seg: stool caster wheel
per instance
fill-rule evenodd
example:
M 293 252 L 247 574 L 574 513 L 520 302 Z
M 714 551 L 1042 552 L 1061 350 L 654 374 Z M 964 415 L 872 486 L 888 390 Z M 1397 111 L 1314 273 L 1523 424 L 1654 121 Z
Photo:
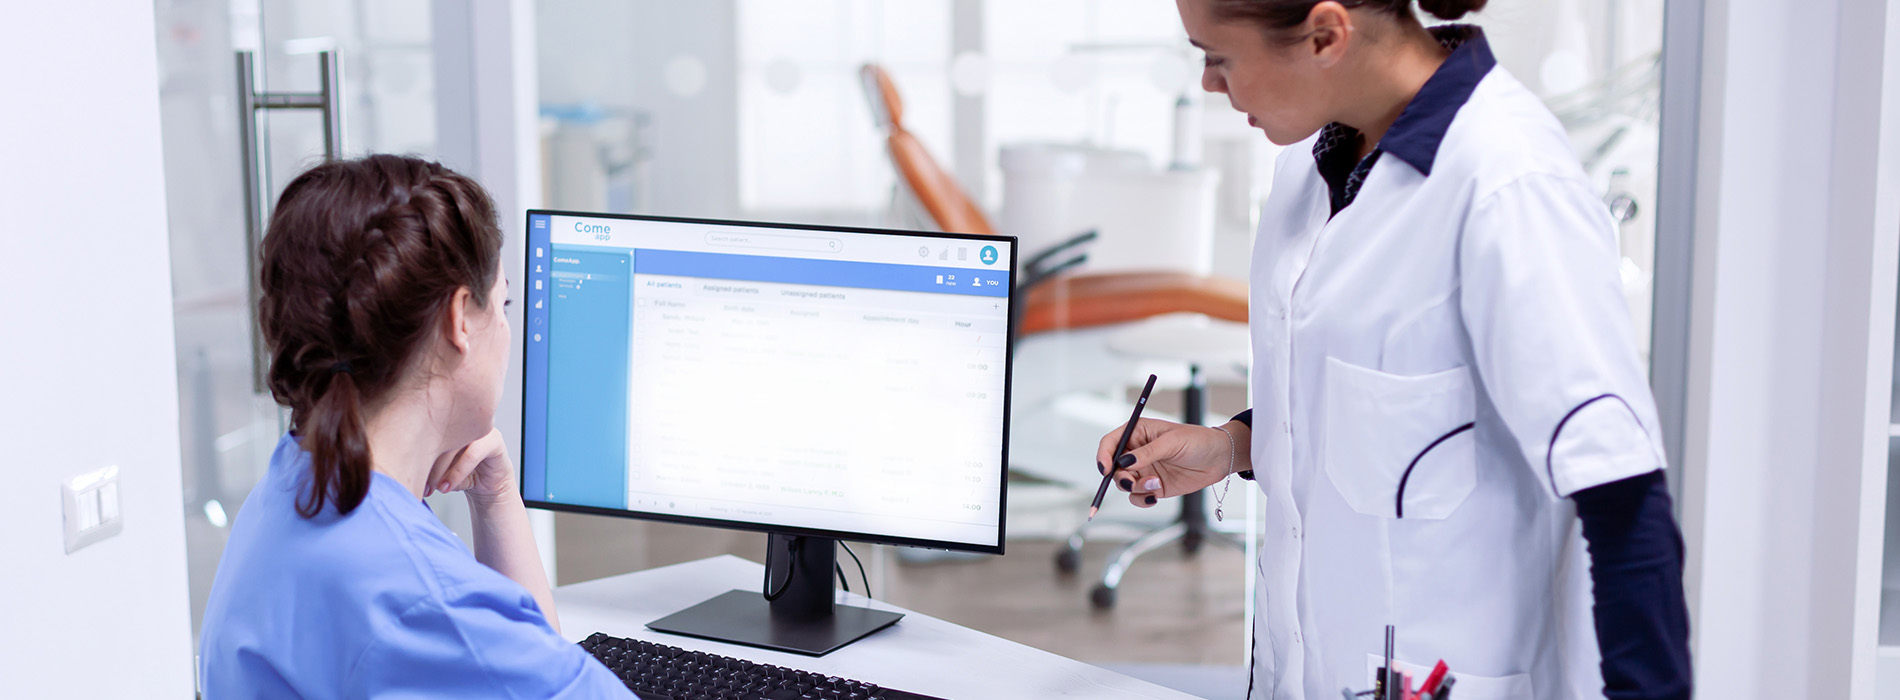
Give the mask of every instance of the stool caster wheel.
M 1079 569 L 1080 561 L 1080 552 L 1066 547 L 1057 553 L 1055 560 L 1055 564 L 1058 571 L 1064 574 L 1073 574 Z
M 1115 607 L 1117 593 L 1116 589 L 1098 584 L 1091 592 L 1090 599 L 1094 608 L 1104 610 Z

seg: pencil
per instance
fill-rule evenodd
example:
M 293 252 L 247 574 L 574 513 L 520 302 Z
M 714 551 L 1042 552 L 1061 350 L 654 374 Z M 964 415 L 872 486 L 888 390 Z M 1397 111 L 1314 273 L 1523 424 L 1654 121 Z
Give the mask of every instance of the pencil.
M 1156 375 L 1151 374 L 1148 379 L 1136 403 L 1131 416 L 1120 438 L 1118 446 L 1098 488 L 1089 511 L 1088 520 L 1092 520 L 1098 512 L 1115 472 L 1120 468 L 1117 463 L 1125 450 L 1157 379 Z

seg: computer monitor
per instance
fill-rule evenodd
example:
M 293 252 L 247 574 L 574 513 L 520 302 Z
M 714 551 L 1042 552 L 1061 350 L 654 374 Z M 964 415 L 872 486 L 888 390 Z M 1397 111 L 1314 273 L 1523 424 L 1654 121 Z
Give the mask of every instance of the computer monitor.
M 654 629 L 818 655 L 889 625 L 897 615 L 833 603 L 836 539 L 1001 554 L 1003 549 L 1016 240 L 1005 237 L 532 210 L 527 216 L 521 488 L 530 507 L 769 532 L 765 591 L 733 591 L 649 625 Z

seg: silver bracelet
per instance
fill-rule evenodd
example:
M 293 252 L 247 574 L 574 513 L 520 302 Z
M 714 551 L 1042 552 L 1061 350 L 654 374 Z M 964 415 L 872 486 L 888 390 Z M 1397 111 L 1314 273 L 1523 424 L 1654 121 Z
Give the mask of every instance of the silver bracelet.
M 1237 443 L 1231 433 L 1223 426 L 1210 426 L 1224 433 L 1228 438 L 1230 445 L 1230 460 L 1227 474 L 1230 475 L 1234 473 L 1234 469 L 1237 453 Z
M 1217 496 L 1216 518 L 1217 522 L 1224 521 L 1223 512 L 1224 498 L 1231 483 L 1228 477 L 1233 474 L 1237 452 L 1236 442 L 1230 431 L 1222 426 L 1211 426 L 1227 435 L 1230 445 L 1230 461 L 1227 473 L 1223 476 L 1222 483 L 1223 488 Z

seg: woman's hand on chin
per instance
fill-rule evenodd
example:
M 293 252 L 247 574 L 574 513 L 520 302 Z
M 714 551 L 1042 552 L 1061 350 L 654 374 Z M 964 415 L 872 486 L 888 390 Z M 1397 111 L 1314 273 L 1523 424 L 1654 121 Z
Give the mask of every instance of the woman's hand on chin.
M 448 451 L 438 457 L 431 469 L 425 495 L 438 492 L 465 492 L 472 502 L 492 502 L 507 498 L 518 497 L 515 479 L 515 468 L 509 455 L 505 441 L 499 430 L 493 430 L 459 449 Z

